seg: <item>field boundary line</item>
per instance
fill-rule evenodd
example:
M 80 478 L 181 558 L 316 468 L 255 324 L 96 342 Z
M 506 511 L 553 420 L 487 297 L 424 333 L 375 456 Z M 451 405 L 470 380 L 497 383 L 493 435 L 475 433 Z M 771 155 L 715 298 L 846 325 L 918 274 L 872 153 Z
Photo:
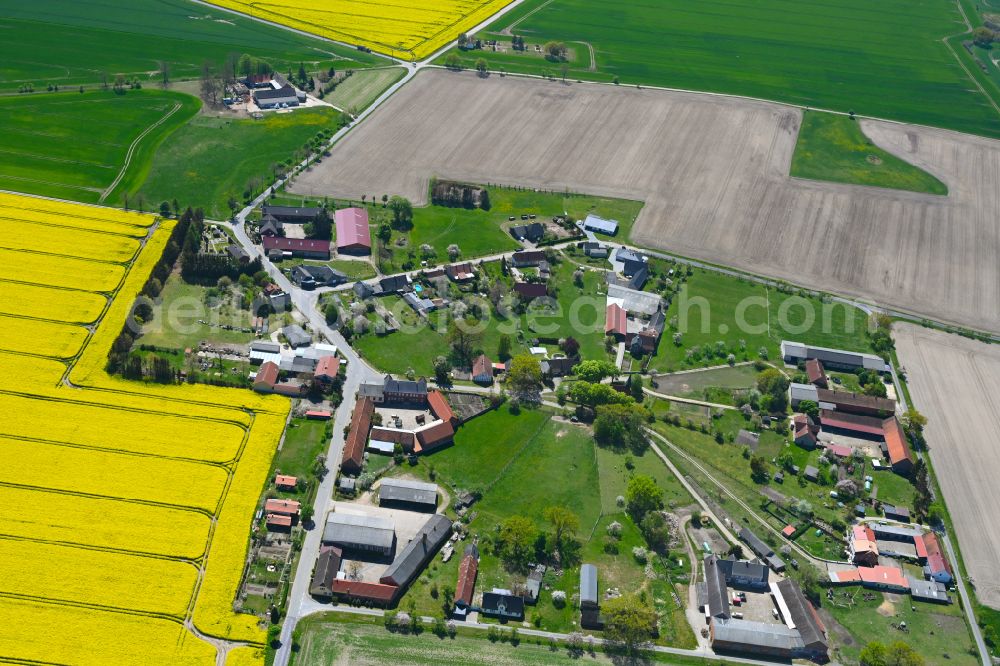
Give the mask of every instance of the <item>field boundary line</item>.
M 129 147 L 126 154 L 125 161 L 115 180 L 104 190 L 99 199 L 99 203 L 103 203 L 108 196 L 116 189 L 125 175 L 131 163 L 133 157 L 140 143 L 147 135 L 165 122 L 181 108 L 181 103 L 175 103 L 171 109 L 163 116 L 153 124 L 149 126 L 135 138 Z
M 527 13 L 523 16 L 516 20 L 508 26 L 500 31 L 499 35 L 509 36 L 513 35 L 513 31 L 518 25 L 526 20 L 539 11 L 543 9 L 553 2 L 555 0 L 548 0 Z
M 836 110 L 815 106 L 751 96 L 693 89 L 641 84 L 616 84 L 612 82 L 588 80 L 568 80 L 564 81 L 548 78 L 542 75 L 508 71 L 504 70 L 503 77 L 515 77 L 539 80 L 562 85 L 593 85 L 620 88 L 635 88 L 643 90 L 660 91 L 717 97 L 756 102 L 764 104 L 800 110 L 817 111 L 842 116 L 850 116 L 849 112 Z M 1000 141 L 1000 135 L 992 136 L 913 122 L 860 114 L 856 113 L 855 118 L 880 122 L 907 127 L 913 127 L 970 137 Z M 427 62 L 421 69 L 437 69 L 451 72 L 455 71 L 444 65 L 439 65 Z M 462 68 L 462 72 L 475 72 Z

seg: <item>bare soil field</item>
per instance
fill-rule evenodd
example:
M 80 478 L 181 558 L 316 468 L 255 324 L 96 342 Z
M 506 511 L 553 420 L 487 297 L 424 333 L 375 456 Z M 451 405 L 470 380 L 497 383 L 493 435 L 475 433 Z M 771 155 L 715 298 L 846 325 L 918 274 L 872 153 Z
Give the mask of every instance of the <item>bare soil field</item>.
M 994 261 L 1000 246 L 1000 142 L 938 130 L 865 120 L 863 127 L 879 145 L 932 172 L 950 187 L 948 197 L 794 179 L 787 176 L 801 118 L 800 110 L 777 104 L 709 95 L 492 76 L 484 80 L 472 74 L 432 70 L 423 72 L 335 147 L 332 156 L 297 179 L 292 189 L 303 194 L 355 197 L 375 193 L 401 194 L 422 205 L 431 176 L 643 200 L 647 203 L 633 229 L 632 239 L 637 243 L 903 309 L 971 327 L 1000 331 L 1000 263 Z
M 898 357 L 907 374 L 907 380 L 915 407 L 927 417 L 926 435 L 933 464 L 960 542 L 965 564 L 981 603 L 1000 609 L 1000 584 L 995 575 L 997 555 L 1000 550 L 1000 495 L 996 491 L 996 481 L 1000 476 L 1000 458 L 997 454 L 997 444 L 1000 440 L 1000 347 L 909 324 L 895 324 L 894 329 Z

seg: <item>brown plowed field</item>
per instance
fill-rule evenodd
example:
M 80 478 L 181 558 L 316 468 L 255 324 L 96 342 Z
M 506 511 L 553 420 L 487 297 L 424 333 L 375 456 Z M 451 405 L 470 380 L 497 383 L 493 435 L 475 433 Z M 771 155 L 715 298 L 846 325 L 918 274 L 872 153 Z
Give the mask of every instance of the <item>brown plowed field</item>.
M 979 601 L 1000 609 L 1000 582 L 995 575 L 1000 543 L 1000 495 L 997 491 L 1000 465 L 1000 347 L 909 324 L 896 324 L 894 328 L 898 357 L 905 370 L 914 406 L 929 419 L 925 432 L 934 468 L 957 532 L 968 574 L 973 579 Z
M 945 131 L 868 121 L 863 126 L 878 144 L 926 168 L 947 183 L 952 193 L 947 197 L 790 179 L 787 175 L 801 116 L 797 109 L 776 104 L 699 94 L 544 81 L 433 70 L 423 72 L 334 148 L 332 156 L 297 180 L 294 192 L 346 196 L 401 194 L 423 204 L 430 176 L 573 191 L 643 200 L 647 203 L 631 234 L 634 242 L 912 311 L 975 328 L 1000 329 L 1000 142 Z

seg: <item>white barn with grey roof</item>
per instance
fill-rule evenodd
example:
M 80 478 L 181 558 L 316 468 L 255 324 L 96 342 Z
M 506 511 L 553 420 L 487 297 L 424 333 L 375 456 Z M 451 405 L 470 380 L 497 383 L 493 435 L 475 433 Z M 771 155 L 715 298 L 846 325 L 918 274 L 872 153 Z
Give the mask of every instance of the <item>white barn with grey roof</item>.
M 580 604 L 581 608 L 597 608 L 599 604 L 599 597 L 597 569 L 595 565 L 591 564 L 582 564 L 580 572 Z
M 608 220 L 589 213 L 583 224 L 583 228 L 588 231 L 609 235 L 613 235 L 617 234 L 619 223 L 614 220 Z
M 846 369 L 851 370 L 859 368 L 881 372 L 888 372 L 889 368 L 882 358 L 873 354 L 854 352 L 823 347 L 813 346 L 791 341 L 781 341 L 781 352 L 784 362 L 795 364 L 810 359 L 816 359 L 820 361 L 826 366 L 837 369 Z
M 395 539 L 394 526 L 392 522 L 384 518 L 335 512 L 329 515 L 323 533 L 323 543 L 337 545 L 344 548 L 374 552 L 384 555 L 392 555 Z
M 438 485 L 434 484 L 404 479 L 383 479 L 380 484 L 379 493 L 379 505 L 393 504 L 414 505 L 421 508 L 434 509 L 437 504 Z

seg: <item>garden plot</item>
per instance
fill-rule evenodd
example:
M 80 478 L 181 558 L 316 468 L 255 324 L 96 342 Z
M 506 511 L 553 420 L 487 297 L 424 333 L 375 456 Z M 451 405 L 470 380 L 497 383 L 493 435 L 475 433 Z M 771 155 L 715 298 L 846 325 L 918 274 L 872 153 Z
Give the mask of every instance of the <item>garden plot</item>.
M 950 188 L 946 197 L 788 178 L 789 167 L 801 119 L 798 109 L 757 101 L 686 93 L 493 77 L 485 81 L 471 74 L 431 70 L 421 74 L 339 144 L 333 155 L 293 184 L 295 193 L 355 198 L 372 191 L 394 192 L 423 204 L 431 176 L 475 182 L 513 184 L 647 201 L 631 235 L 635 242 L 825 290 L 868 299 L 972 327 L 1000 328 L 1000 269 L 993 216 L 1000 203 L 994 175 L 1000 171 L 1000 142 L 920 127 L 865 121 L 862 129 L 879 146 L 934 174 Z

